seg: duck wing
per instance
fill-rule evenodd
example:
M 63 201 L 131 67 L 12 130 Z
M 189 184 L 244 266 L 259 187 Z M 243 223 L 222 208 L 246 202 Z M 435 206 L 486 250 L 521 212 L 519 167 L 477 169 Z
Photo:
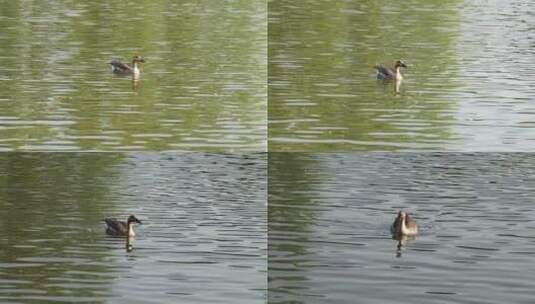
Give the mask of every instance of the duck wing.
M 132 68 L 128 65 L 117 60 L 113 60 L 109 62 L 109 63 L 112 68 L 114 72 L 127 72 L 132 71 Z
M 379 64 L 374 67 L 376 70 L 377 68 L 377 78 L 380 79 L 394 79 L 394 72 L 389 68 L 388 68 L 381 64 Z
M 122 222 L 114 218 L 106 218 L 104 220 L 107 226 L 106 232 L 109 234 L 114 235 L 123 235 L 127 234 L 128 230 L 126 222 Z
M 400 231 L 401 221 L 400 216 L 397 216 L 391 227 L 391 232 L 392 234 L 396 234 Z
M 418 224 L 407 215 L 406 224 L 408 228 L 414 230 L 416 232 L 418 228 L 417 225 Z

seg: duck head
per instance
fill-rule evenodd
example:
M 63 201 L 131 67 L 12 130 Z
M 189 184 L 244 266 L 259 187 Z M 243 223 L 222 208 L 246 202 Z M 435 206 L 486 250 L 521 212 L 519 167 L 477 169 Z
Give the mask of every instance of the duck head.
M 133 215 L 131 215 L 128 217 L 127 224 L 131 225 L 129 224 L 134 223 L 142 224 L 142 222 Z
M 142 57 L 137 55 L 135 57 L 134 55 L 132 62 L 134 63 L 139 62 L 144 63 L 145 61 L 146 60 Z
M 407 223 L 407 222 L 412 220 L 412 219 L 409 215 L 409 214 L 403 211 L 400 211 L 398 215 L 398 216 L 401 220 L 403 222 Z
M 402 60 L 397 60 L 395 64 L 395 68 L 402 67 L 407 67 L 406 63 Z

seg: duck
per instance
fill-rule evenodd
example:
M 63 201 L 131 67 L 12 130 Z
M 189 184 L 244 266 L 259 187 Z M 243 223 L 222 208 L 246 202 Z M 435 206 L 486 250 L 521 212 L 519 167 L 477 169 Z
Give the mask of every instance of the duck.
M 104 219 L 107 226 L 106 231 L 107 235 L 117 236 L 121 236 L 134 237 L 135 233 L 133 227 L 134 223 L 142 224 L 142 222 L 133 215 L 129 215 L 126 222 L 120 221 L 114 218 L 108 218 Z
M 382 80 L 397 80 L 399 81 L 403 79 L 403 77 L 400 71 L 401 67 L 407 67 L 406 63 L 402 60 L 397 60 L 394 65 L 394 69 L 393 69 L 386 67 L 382 64 L 378 64 L 373 67 L 377 70 L 377 79 Z
M 391 233 L 397 237 L 414 236 L 418 234 L 418 228 L 417 224 L 407 213 L 403 211 L 399 211 L 398 214 L 391 227 Z
M 118 60 L 113 60 L 108 63 L 111 67 L 113 73 L 121 75 L 133 75 L 134 77 L 138 77 L 140 73 L 139 66 L 138 68 L 138 63 L 144 63 L 145 61 L 146 60 L 142 57 L 137 55 L 133 57 L 132 61 L 132 65 L 125 64 Z

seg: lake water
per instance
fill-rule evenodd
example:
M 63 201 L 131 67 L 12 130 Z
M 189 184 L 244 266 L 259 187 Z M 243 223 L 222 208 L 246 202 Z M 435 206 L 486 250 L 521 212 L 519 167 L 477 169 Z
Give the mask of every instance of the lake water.
M 535 296 L 535 211 L 533 207 L 535 187 L 535 154 L 412 154 L 408 153 L 348 155 L 340 154 L 294 154 L 274 153 L 269 156 L 269 268 L 269 303 L 532 303 Z M 391 238 L 389 228 L 399 209 L 407 210 L 419 223 L 420 235 L 408 241 L 397 251 L 398 242 Z
M 261 154 L 243 155 L 177 154 L 69 154 L 61 153 L 17 154 L 3 153 L 0 157 L 0 303 L 82 302 L 90 303 L 265 303 L 267 267 L 266 206 L 266 156 Z M 125 218 L 133 213 L 144 223 L 136 227 L 136 238 L 131 244 L 134 250 L 127 252 L 125 239 L 107 236 L 102 218 L 109 217 Z
M 534 42 L 535 2 L 530 0 L 492 1 L 361 1 L 341 0 L 335 2 L 312 0 L 297 1 L 281 0 L 270 0 L 269 6 L 269 151 L 423 151 L 535 151 L 535 70 L 532 64 L 535 60 Z M 398 95 L 394 91 L 395 85 L 376 82 L 373 66 L 379 62 L 391 66 L 396 59 L 403 59 L 408 63 Z
M 121 2 L 95 1 L 90 2 L 4 1 L 0 13 L 0 150 L 74 151 L 81 150 L 113 151 L 138 150 L 266 151 L 267 73 L 267 14 L 265 1 L 254 0 L 190 1 L 154 1 Z M 107 63 L 114 58 L 129 62 L 136 53 L 145 57 L 146 63 L 142 64 L 140 81 L 133 82 L 130 77 L 113 76 Z

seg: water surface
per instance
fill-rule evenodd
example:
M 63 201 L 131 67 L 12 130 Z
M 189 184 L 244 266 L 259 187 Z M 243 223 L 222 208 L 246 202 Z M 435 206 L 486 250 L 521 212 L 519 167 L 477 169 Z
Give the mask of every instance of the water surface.
M 0 157 L 0 302 L 18 303 L 69 302 L 106 303 L 265 303 L 267 267 L 266 212 L 266 161 L 264 155 L 154 154 L 79 154 L 65 153 L 13 154 L 3 153 Z M 134 250 L 127 252 L 125 239 L 107 236 L 102 218 L 108 217 L 125 218 L 133 213 L 144 223 L 135 228 L 137 235 L 131 244 Z
M 270 151 L 344 151 L 349 150 L 380 151 L 533 151 L 535 147 L 534 117 L 535 109 L 535 55 L 534 46 L 535 2 L 528 0 L 500 1 L 359 1 L 343 0 L 334 2 L 310 0 L 298 1 L 270 0 L 269 5 L 269 138 Z M 403 71 L 405 76 L 397 95 L 393 83 L 384 84 L 376 81 L 373 67 L 377 62 L 392 66 L 396 59 L 404 59 L 410 66 Z
M 535 210 L 533 206 L 533 194 L 535 190 L 535 154 L 379 154 L 357 155 L 335 154 L 296 154 L 272 153 L 269 159 L 269 284 L 269 303 L 531 303 L 535 295 Z M 419 222 L 420 235 L 397 250 L 398 242 L 391 238 L 389 227 L 399 209 L 407 210 Z
M 76 150 L 118 151 L 137 150 L 265 151 L 266 147 L 266 127 L 267 15 L 266 2 L 255 0 L 193 1 L 167 1 L 157 0 L 120 2 L 100 1 L 3 1 L 0 13 L 0 144 L 1 150 Z M 141 79 L 135 83 L 128 77 L 113 76 L 107 64 L 112 59 L 130 61 L 135 54 L 143 55 L 147 61 L 141 68 Z

